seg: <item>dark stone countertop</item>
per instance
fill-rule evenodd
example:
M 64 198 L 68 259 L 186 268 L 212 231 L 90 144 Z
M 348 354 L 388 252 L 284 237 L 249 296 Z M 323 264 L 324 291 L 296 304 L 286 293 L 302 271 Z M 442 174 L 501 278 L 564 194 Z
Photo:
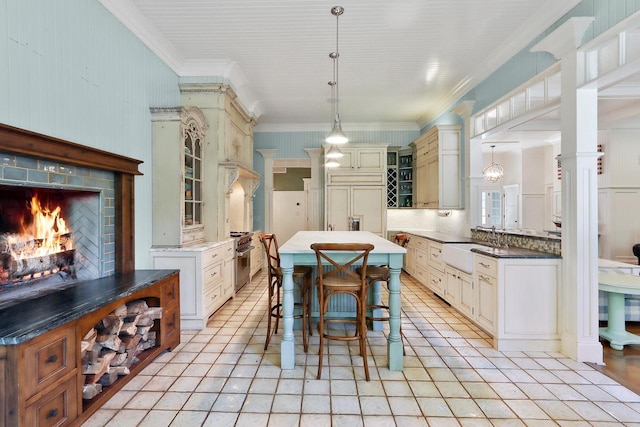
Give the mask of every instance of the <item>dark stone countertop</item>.
M 496 258 L 510 258 L 533 259 L 558 259 L 562 257 L 555 254 L 514 247 L 504 248 L 495 248 L 487 245 L 486 248 L 472 248 L 471 251 L 478 254 Z
M 490 246 L 485 242 L 475 240 L 470 237 L 465 237 L 436 231 L 415 229 L 403 229 L 402 231 L 434 241 L 442 244 L 463 243 L 471 243 L 485 246 L 482 249 L 478 248 L 471 249 L 472 252 L 496 258 L 529 258 L 548 259 L 561 258 L 561 256 L 554 254 L 515 247 L 501 248 L 497 248 Z
M 90 313 L 110 303 L 128 296 L 172 275 L 178 270 L 137 270 L 130 273 L 118 274 L 93 280 L 78 282 L 77 285 L 18 303 L 0 310 L 0 345 L 18 345 Z

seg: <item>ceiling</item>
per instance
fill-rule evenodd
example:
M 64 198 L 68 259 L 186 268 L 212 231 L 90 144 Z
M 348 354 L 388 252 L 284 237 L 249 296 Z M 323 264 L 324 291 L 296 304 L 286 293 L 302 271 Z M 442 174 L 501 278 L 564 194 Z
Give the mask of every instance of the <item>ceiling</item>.
M 577 4 L 579 0 L 407 0 L 397 2 L 383 0 L 345 0 L 340 3 L 346 10 L 339 20 L 339 107 L 344 129 L 419 129 L 434 119 Z M 336 48 L 336 19 L 329 11 L 337 3 L 313 0 L 101 0 L 102 4 L 180 76 L 209 76 L 224 77 L 230 81 L 244 107 L 259 120 L 257 130 L 329 129 L 331 117 L 330 88 L 327 83 L 333 78 L 332 63 L 328 55 Z

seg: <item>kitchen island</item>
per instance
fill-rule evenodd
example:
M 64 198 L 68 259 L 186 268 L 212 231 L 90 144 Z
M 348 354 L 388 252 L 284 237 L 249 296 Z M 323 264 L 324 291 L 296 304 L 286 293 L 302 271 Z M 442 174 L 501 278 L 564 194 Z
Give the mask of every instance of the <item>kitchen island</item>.
M 403 346 L 400 334 L 401 291 L 400 272 L 403 265 L 403 259 L 406 249 L 370 232 L 364 231 L 300 231 L 279 248 L 283 278 L 283 332 L 281 346 L 281 369 L 295 369 L 295 348 L 293 328 L 294 324 L 293 312 L 294 308 L 294 286 L 292 274 L 295 265 L 310 265 L 315 266 L 317 262 L 315 253 L 310 246 L 314 243 L 371 243 L 376 247 L 369 253 L 368 264 L 373 265 L 388 265 L 390 271 L 389 292 L 389 319 L 390 331 L 387 342 L 388 366 L 390 370 L 403 370 Z

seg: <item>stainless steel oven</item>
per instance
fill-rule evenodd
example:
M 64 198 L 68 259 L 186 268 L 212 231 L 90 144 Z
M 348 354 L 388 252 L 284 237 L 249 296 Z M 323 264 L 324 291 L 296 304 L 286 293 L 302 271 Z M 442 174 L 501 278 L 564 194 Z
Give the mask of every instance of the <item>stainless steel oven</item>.
M 235 292 L 239 291 L 241 287 L 248 283 L 250 279 L 250 272 L 251 264 L 250 253 L 253 248 L 252 244 L 252 237 L 253 233 L 249 232 L 231 232 L 231 237 L 235 238 L 235 254 L 236 260 L 235 264 L 236 270 Z

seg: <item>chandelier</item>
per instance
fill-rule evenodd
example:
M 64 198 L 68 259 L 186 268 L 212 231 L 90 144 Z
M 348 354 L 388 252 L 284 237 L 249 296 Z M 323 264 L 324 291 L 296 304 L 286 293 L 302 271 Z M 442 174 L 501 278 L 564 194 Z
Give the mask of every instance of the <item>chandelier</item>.
M 330 144 L 343 144 L 349 141 L 342 130 L 339 112 L 339 95 L 338 72 L 338 62 L 339 54 L 338 45 L 339 39 L 338 24 L 339 16 L 344 13 L 344 8 L 341 6 L 335 6 L 331 8 L 331 12 L 336 18 L 336 50 L 328 55 L 333 61 L 333 81 L 328 83 L 332 86 L 332 105 L 335 105 L 335 117 L 333 114 L 333 107 L 332 111 L 333 124 L 331 132 L 326 137 L 325 141 Z
M 486 180 L 492 183 L 496 182 L 503 177 L 504 173 L 502 166 L 494 162 L 494 151 L 495 145 L 491 145 L 492 152 L 491 153 L 491 164 L 483 169 L 483 175 Z

